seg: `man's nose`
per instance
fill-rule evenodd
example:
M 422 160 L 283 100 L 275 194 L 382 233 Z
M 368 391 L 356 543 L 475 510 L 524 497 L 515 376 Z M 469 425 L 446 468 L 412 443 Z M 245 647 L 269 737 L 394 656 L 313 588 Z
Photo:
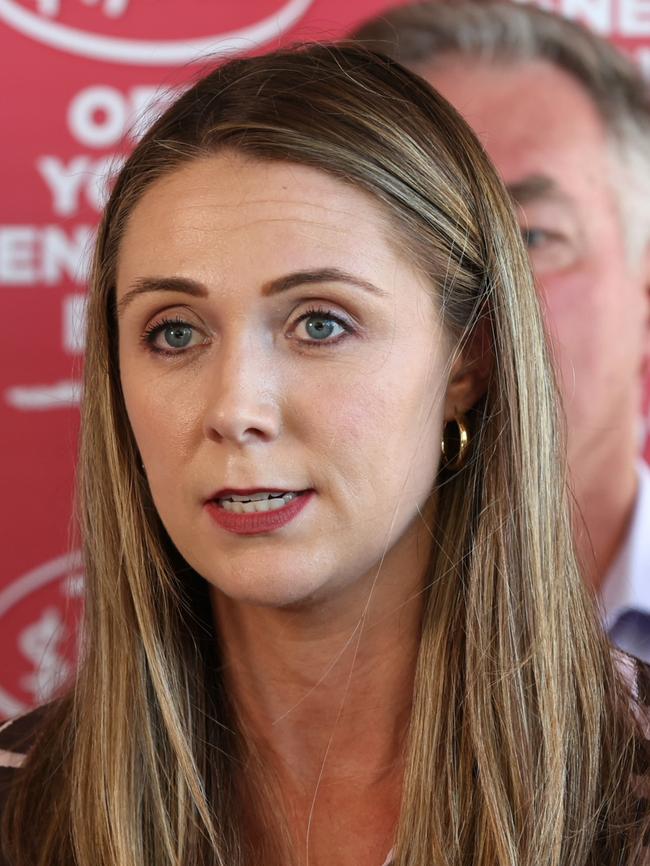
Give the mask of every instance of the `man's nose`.
M 279 435 L 281 424 L 281 414 L 275 386 L 275 372 L 267 353 L 250 345 L 239 345 L 228 348 L 224 347 L 216 360 L 214 374 L 208 384 L 208 399 L 205 414 L 205 433 L 211 439 L 226 440 L 239 445 L 252 444 L 257 441 L 271 441 Z

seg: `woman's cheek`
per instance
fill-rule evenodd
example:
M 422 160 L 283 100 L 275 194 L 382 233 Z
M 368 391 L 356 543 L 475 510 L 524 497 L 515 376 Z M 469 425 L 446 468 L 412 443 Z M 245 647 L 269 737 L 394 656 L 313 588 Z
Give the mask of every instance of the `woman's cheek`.
M 188 381 L 177 381 L 169 374 L 137 379 L 133 388 L 124 390 L 127 410 L 135 436 L 142 449 L 168 455 L 173 460 L 191 453 L 202 428 L 202 419 L 207 403 L 199 377 Z

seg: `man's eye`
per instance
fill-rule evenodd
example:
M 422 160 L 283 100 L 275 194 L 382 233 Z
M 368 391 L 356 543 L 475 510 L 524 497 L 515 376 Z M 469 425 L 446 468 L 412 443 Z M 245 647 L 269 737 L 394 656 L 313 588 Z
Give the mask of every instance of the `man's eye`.
M 532 226 L 521 226 L 520 231 L 533 270 L 538 278 L 539 277 L 564 270 L 575 265 L 579 255 L 579 248 L 571 235 L 561 231 L 545 229 Z
M 551 233 L 545 230 L 537 228 L 522 228 L 521 233 L 524 243 L 529 250 L 533 250 L 540 247 L 544 244 L 549 242 L 552 238 Z

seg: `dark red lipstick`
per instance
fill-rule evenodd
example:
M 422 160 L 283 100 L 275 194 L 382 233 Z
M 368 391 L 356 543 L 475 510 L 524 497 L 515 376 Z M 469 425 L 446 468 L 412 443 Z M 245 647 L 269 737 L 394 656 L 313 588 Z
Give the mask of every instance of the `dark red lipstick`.
M 266 487 L 264 488 L 225 488 L 218 491 L 216 495 L 206 501 L 205 506 L 212 519 L 222 528 L 233 533 L 243 535 L 253 535 L 271 532 L 285 526 L 297 517 L 312 500 L 315 490 L 295 491 Z M 252 496 L 261 493 L 278 494 L 271 498 L 274 506 L 269 506 L 269 498 L 262 500 L 270 510 L 254 511 L 252 503 L 237 503 L 228 498 L 233 496 L 240 497 Z

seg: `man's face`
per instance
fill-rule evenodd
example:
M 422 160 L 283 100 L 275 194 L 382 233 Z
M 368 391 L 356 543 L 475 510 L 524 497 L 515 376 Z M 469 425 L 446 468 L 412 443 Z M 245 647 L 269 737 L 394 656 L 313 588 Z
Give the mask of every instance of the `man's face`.
M 621 437 L 630 442 L 630 416 L 639 408 L 641 375 L 648 339 L 648 254 L 631 259 L 627 251 L 611 145 L 595 106 L 580 85 L 562 71 L 543 61 L 504 65 L 453 59 L 417 70 L 462 113 L 477 133 L 515 200 L 520 223 L 544 306 L 557 360 L 569 430 L 569 461 L 576 482 L 586 479 L 590 462 Z

